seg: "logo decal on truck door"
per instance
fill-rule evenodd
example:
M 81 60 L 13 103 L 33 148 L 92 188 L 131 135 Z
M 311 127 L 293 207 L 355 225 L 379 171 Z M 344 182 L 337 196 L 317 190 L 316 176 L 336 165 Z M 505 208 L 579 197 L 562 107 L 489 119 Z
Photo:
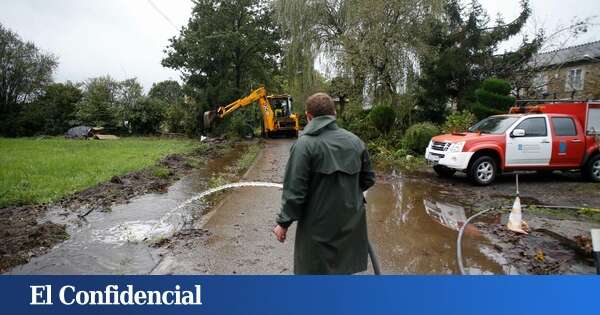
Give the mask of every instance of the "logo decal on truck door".
M 567 144 L 568 143 L 560 141 L 562 142 L 559 143 L 559 152 L 562 153 L 566 153 L 567 151 Z

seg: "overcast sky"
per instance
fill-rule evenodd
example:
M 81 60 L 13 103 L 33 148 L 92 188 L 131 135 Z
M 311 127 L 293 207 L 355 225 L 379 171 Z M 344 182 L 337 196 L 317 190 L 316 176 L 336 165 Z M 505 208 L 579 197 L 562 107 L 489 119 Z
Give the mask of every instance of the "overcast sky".
M 177 34 L 177 29 L 186 24 L 191 12 L 192 1 L 186 0 L 0 0 L 0 23 L 18 33 L 24 39 L 35 43 L 45 51 L 55 54 L 59 59 L 59 65 L 55 75 L 55 81 L 81 81 L 88 78 L 108 74 L 119 80 L 136 76 L 148 91 L 153 82 L 169 79 L 179 79 L 179 73 L 162 67 L 160 62 L 164 55 L 163 50 L 168 43 L 168 39 Z M 534 25 L 545 28 L 549 34 L 562 25 L 568 25 L 573 18 L 600 15 L 600 0 L 531 0 L 534 13 L 534 17 L 529 26 L 530 31 Z M 515 18 L 519 11 L 519 0 L 480 0 L 492 19 L 500 12 L 507 22 Z M 596 27 L 580 38 L 575 43 L 600 40 L 600 28 Z M 520 40 L 516 39 L 503 45 L 501 49 L 510 49 Z M 162 12 L 167 18 L 163 17 L 158 11 Z

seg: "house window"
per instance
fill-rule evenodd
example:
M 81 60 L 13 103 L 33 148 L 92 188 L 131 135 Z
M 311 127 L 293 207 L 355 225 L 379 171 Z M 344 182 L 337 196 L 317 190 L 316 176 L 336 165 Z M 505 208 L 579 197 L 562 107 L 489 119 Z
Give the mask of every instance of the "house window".
M 533 78 L 533 87 L 537 93 L 541 93 L 541 94 L 549 92 L 548 91 L 548 80 L 547 75 L 540 73 Z
M 581 68 L 576 68 L 578 69 L 570 69 L 567 74 L 566 86 L 565 87 L 567 91 L 580 90 L 582 90 L 584 85 L 583 78 L 583 72 Z

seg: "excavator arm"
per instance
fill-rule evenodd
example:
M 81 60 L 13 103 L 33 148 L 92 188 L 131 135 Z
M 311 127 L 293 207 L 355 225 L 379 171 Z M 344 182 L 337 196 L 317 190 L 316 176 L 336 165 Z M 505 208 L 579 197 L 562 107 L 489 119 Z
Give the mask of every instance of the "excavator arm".
M 248 95 L 229 104 L 225 106 L 219 107 L 217 110 L 217 114 L 219 118 L 223 118 L 228 115 L 240 108 L 252 104 L 252 103 L 261 99 L 266 99 L 266 93 L 265 88 L 261 87 L 251 92 L 249 95 Z
M 267 120 L 268 119 L 272 120 L 274 115 L 271 107 L 267 99 L 266 91 L 264 87 L 259 87 L 261 88 L 256 89 L 246 96 L 235 101 L 225 106 L 222 106 L 213 111 L 208 111 L 204 113 L 204 127 L 211 126 L 217 117 L 221 119 L 236 111 L 238 109 L 249 105 L 255 102 L 259 102 L 260 109 L 263 114 L 263 119 Z

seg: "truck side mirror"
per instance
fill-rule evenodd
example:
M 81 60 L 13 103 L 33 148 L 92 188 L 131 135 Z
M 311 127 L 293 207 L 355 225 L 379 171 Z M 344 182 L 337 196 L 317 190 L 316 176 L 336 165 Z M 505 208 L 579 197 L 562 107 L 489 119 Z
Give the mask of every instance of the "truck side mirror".
M 526 134 L 525 130 L 523 129 L 514 129 L 511 133 L 511 137 L 524 137 Z

